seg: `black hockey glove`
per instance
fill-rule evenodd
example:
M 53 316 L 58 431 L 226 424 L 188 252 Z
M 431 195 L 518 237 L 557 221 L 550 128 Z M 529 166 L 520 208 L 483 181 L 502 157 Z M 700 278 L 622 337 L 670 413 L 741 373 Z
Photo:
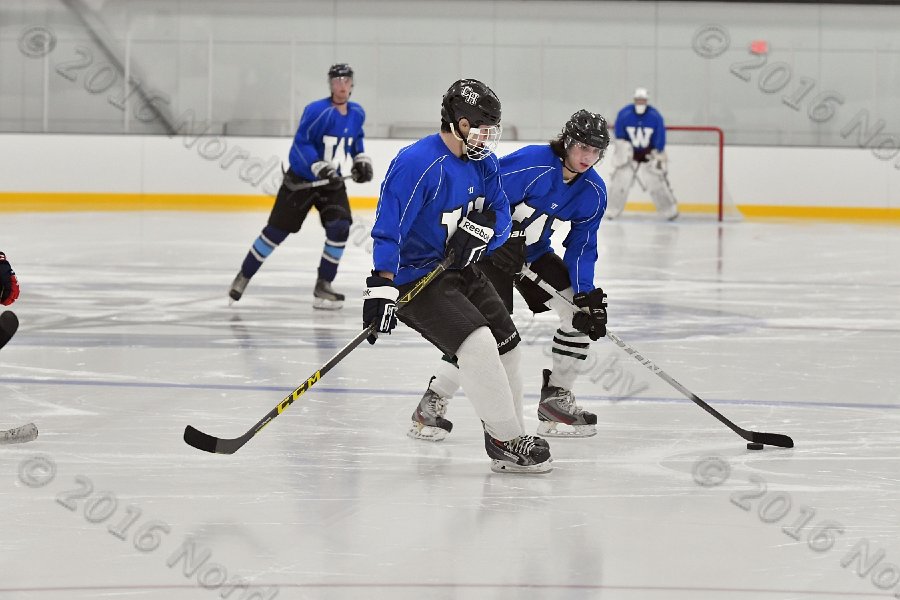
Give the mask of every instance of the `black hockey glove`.
M 396 312 L 397 308 L 396 302 L 399 295 L 399 291 L 391 280 L 374 274 L 366 279 L 367 288 L 364 292 L 363 315 L 363 324 L 365 328 L 375 324 L 375 332 L 390 334 L 397 324 Z M 369 344 L 374 344 L 378 335 L 374 333 L 367 337 Z
M 525 233 L 520 223 L 512 220 L 512 230 L 508 239 L 505 243 L 494 251 L 489 257 L 494 266 L 506 273 L 514 277 L 520 273 L 525 262 L 526 256 L 526 246 Z
M 464 217 L 447 243 L 447 253 L 453 252 L 453 260 L 449 269 L 462 269 L 483 257 L 490 241 L 493 237 L 496 218 L 494 211 L 488 210 L 483 212 L 471 211 Z
M 575 329 L 588 336 L 593 342 L 606 335 L 607 313 L 606 295 L 599 287 L 590 292 L 575 294 L 572 302 L 582 310 L 573 314 L 572 325 Z
M 325 161 L 320 161 L 313 164 L 311 169 L 319 180 L 328 180 L 329 183 L 321 186 L 323 190 L 330 191 L 335 191 L 344 186 L 344 182 L 341 176 L 337 174 L 336 169 L 329 163 Z
M 351 176 L 354 182 L 359 183 L 365 183 L 371 181 L 373 178 L 373 168 L 371 158 L 363 154 L 358 154 L 354 159 L 351 171 Z
M 7 259 L 4 253 L 0 250 L 0 304 L 7 306 L 12 304 L 19 297 L 19 285 L 15 273 Z

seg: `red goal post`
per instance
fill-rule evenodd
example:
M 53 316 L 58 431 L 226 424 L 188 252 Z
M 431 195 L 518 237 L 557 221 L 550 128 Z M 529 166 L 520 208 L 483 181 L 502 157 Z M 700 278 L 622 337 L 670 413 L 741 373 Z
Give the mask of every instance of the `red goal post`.
M 682 215 L 688 212 L 716 214 L 719 222 L 723 221 L 727 215 L 729 219 L 741 218 L 739 211 L 730 198 L 724 182 L 724 132 L 720 127 L 709 125 L 667 125 L 666 153 L 669 157 L 669 175 L 675 196 L 682 208 Z M 654 210 L 648 198 L 637 185 L 633 185 L 630 196 L 639 197 L 628 205 L 636 210 Z M 610 131 L 614 130 L 614 124 L 609 124 Z M 609 175 L 607 166 L 603 174 Z
M 717 171 L 717 199 L 718 221 L 723 221 L 724 215 L 724 133 L 721 128 L 713 126 L 666 126 L 667 133 L 671 131 L 698 132 L 709 132 L 717 135 L 717 154 L 718 158 Z

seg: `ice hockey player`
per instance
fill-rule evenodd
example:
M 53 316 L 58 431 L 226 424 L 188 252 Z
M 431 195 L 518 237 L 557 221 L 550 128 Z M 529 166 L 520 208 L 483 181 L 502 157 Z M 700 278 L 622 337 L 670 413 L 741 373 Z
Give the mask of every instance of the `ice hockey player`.
M 636 88 L 633 102 L 619 110 L 615 124 L 615 149 L 612 158 L 613 171 L 610 178 L 607 218 L 617 218 L 623 211 L 631 188 L 635 181 L 648 192 L 659 214 L 670 220 L 676 219 L 679 213 L 676 200 L 667 177 L 666 134 L 664 120 L 659 111 L 648 103 L 648 91 L 644 88 Z
M 594 283 L 598 228 L 606 207 L 606 185 L 593 167 L 603 156 L 609 144 L 607 124 L 603 117 L 583 109 L 576 112 L 565 124 L 558 138 L 547 144 L 527 146 L 499 159 L 503 187 L 511 201 L 513 231 L 508 241 L 477 265 L 489 278 L 511 313 L 514 285 L 533 313 L 555 310 L 561 322 L 551 342 L 552 369 L 544 369 L 537 413 L 539 422 L 538 434 L 549 437 L 588 437 L 596 434 L 597 415 L 583 410 L 575 403 L 572 387 L 587 357 L 590 342 L 606 335 L 606 295 Z M 451 431 L 452 423 L 445 418 L 447 403 L 459 387 L 460 373 L 451 354 L 445 354 L 413 414 L 408 436 L 418 439 L 440 441 Z M 582 310 L 576 313 L 567 302 L 553 298 L 529 279 L 516 277 L 525 261 L 537 276 L 549 283 Z M 558 221 L 568 222 L 570 230 L 563 243 L 566 249 L 562 259 L 553 251 L 550 238 Z
M 19 285 L 16 275 L 9 262 L 4 252 L 0 251 L 0 304 L 7 306 L 11 305 L 19 297 Z
M 4 252 L 0 251 L 0 305 L 9 306 L 15 302 L 19 295 L 19 284 L 15 272 L 11 266 Z M 0 431 L 0 444 L 7 444 L 28 442 L 36 438 L 38 434 L 38 430 L 32 422 L 27 425 L 4 431 Z M 0 318 L 0 347 L 10 340 L 18 325 L 18 320 L 11 311 L 4 311 Z M 10 328 L 10 323 L 14 325 Z
M 463 79 L 453 83 L 442 98 L 440 132 L 426 137 L 401 150 L 390 164 L 382 189 L 372 233 L 374 270 L 366 282 L 363 311 L 363 324 L 375 324 L 379 333 L 390 333 L 399 319 L 419 333 L 447 355 L 457 357 L 460 382 L 483 425 L 485 445 L 494 472 L 540 473 L 552 470 L 549 446 L 542 438 L 525 434 L 522 412 L 523 388 L 519 365 L 519 335 L 504 304 L 489 281 L 474 263 L 482 256 L 498 247 L 509 237 L 511 221 L 508 200 L 502 186 L 494 150 L 500 138 L 501 103 L 492 90 L 479 80 Z M 395 315 L 397 299 L 446 258 L 452 255 L 453 263 Z
M 252 245 L 228 293 L 232 301 L 240 300 L 250 280 L 273 251 L 292 233 L 298 232 L 311 208 L 316 206 L 326 237 L 313 293 L 315 309 L 340 309 L 346 297 L 332 288 L 352 223 L 350 208 L 342 170 L 347 156 L 352 157 L 351 178 L 358 183 L 366 183 L 374 177 L 371 159 L 364 152 L 364 130 L 365 112 L 359 104 L 349 100 L 354 84 L 354 72 L 348 64 L 334 64 L 327 73 L 331 92 L 330 97 L 315 101 L 305 107 L 289 155 L 290 167 L 279 190 L 267 224 Z M 316 180 L 328 180 L 326 185 L 303 189 L 291 189 Z

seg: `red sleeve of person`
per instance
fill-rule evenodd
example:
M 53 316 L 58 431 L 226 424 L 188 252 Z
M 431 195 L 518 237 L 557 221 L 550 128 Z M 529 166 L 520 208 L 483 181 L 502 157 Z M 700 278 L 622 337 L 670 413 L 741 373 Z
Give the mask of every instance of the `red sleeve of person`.
M 19 286 L 16 275 L 9 262 L 4 252 L 0 251 L 0 304 L 7 306 L 11 305 L 19 296 Z

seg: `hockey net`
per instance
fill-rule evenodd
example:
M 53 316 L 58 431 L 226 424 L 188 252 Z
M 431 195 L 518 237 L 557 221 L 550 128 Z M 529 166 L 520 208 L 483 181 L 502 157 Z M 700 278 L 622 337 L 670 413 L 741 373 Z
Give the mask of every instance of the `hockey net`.
M 682 217 L 711 218 L 721 220 L 741 220 L 743 217 L 728 191 L 725 178 L 724 151 L 724 133 L 720 128 L 712 126 L 666 126 L 666 151 L 668 158 L 668 178 Z M 624 214 L 652 213 L 656 210 L 649 196 L 636 181 L 630 191 Z M 604 160 L 600 166 L 601 176 L 608 177 L 611 170 L 608 160 Z

